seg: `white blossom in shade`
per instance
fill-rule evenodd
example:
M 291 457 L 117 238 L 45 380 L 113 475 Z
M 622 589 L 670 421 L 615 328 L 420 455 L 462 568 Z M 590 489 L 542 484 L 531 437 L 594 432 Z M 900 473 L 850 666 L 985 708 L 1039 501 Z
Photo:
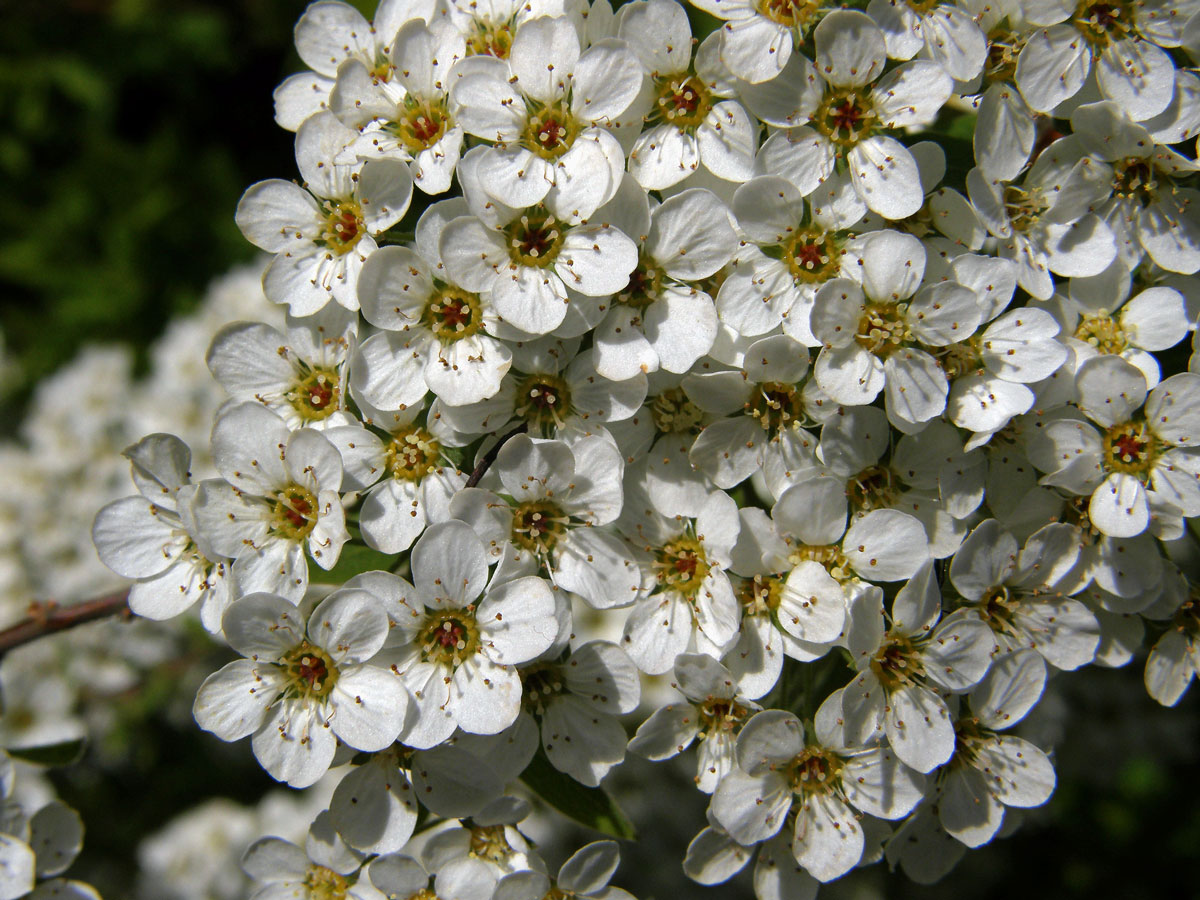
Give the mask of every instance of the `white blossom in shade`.
M 789 823 L 793 858 L 818 881 L 829 882 L 846 873 L 861 861 L 866 840 L 856 810 L 887 819 L 898 819 L 909 813 L 924 796 L 924 779 L 880 745 L 852 749 L 844 740 L 835 703 L 825 702 L 817 712 L 810 735 L 795 715 L 785 710 L 767 710 L 754 715 L 739 733 L 736 746 L 737 768 L 721 782 L 713 796 L 711 811 L 718 823 L 740 844 L 749 845 L 770 839 Z
M 498 476 L 504 499 L 488 490 L 471 488 L 460 491 L 451 501 L 450 512 L 456 518 L 469 523 L 487 546 L 490 559 L 501 559 L 516 571 L 544 571 L 557 587 L 580 595 L 595 609 L 628 606 L 640 595 L 642 573 L 628 544 L 612 530 L 604 527 L 616 521 L 624 499 L 622 486 L 623 460 L 610 439 L 597 435 L 565 442 L 540 440 L 517 434 L 501 447 L 492 469 Z
M 495 0 L 486 4 L 464 0 L 448 0 L 440 10 L 466 39 L 468 56 L 483 57 L 485 65 L 488 57 L 506 60 L 511 50 L 516 31 L 526 22 L 538 18 L 568 15 L 581 27 L 584 23 L 587 6 L 578 0 Z
M 710 823 L 689 844 L 683 865 L 685 875 L 700 884 L 713 885 L 729 880 L 746 866 L 753 854 L 755 861 L 753 880 L 755 895 L 758 900 L 814 900 L 821 885 L 796 860 L 791 851 L 791 837 L 784 828 L 774 837 L 750 848 L 737 843 L 719 824 L 714 824 L 710 813 Z
M 811 318 L 813 334 L 824 344 L 813 369 L 818 384 L 834 401 L 849 405 L 868 405 L 884 390 L 888 419 L 901 430 L 912 431 L 944 411 L 949 388 L 945 373 L 927 348 L 945 347 L 971 338 L 981 319 L 980 303 L 973 289 L 948 281 L 921 287 L 925 266 L 925 249 L 918 238 L 901 232 L 883 231 L 874 233 L 863 246 L 862 284 L 843 278 L 826 283 L 817 293 Z
M 1038 24 L 1046 26 L 1031 34 L 1020 52 L 1015 71 L 1015 82 L 1031 108 L 1046 114 L 1081 91 L 1093 71 L 1100 94 L 1118 103 L 1137 121 L 1153 117 L 1165 109 L 1173 97 L 1175 66 L 1165 49 L 1179 46 L 1184 21 L 1200 6 L 1191 0 L 1182 3 L 1153 0 L 1129 5 L 1089 1 L 1074 4 L 1061 2 L 1047 5 L 1038 18 Z
M 1054 289 L 1051 273 L 1071 277 L 1100 274 L 1117 257 L 1116 239 L 1111 229 L 1094 211 L 1109 197 L 1110 189 L 1100 166 L 1088 156 L 1058 152 L 1079 150 L 1074 142 L 1063 148 L 1061 141 L 1041 152 L 1018 186 L 993 179 L 977 167 L 967 174 L 968 198 L 990 234 L 997 238 L 999 255 L 1018 264 L 1018 284 L 1037 299 L 1049 299 Z
M 399 221 L 408 209 L 412 192 L 412 178 L 404 164 L 396 160 L 375 160 L 351 166 L 336 165 L 332 161 L 355 133 L 341 124 L 330 112 L 310 116 L 296 134 L 296 156 L 304 186 L 274 178 L 251 186 L 240 199 L 235 220 L 247 240 L 275 256 L 263 276 L 263 290 L 272 302 L 288 305 L 293 316 L 308 316 L 325 306 L 332 299 L 348 310 L 358 310 L 357 283 L 362 264 L 377 247 L 375 237 Z
M 493 881 L 511 873 L 527 870 L 547 871 L 544 862 L 517 826 L 530 812 L 529 801 L 509 795 L 491 802 L 479 813 L 459 824 L 433 834 L 423 846 L 422 859 L 429 870 L 439 868 L 439 877 L 464 864 L 482 863 Z M 492 896 L 490 886 L 484 900 Z
M 826 463 L 822 473 L 841 480 L 854 518 L 876 509 L 896 509 L 921 521 L 928 535 L 930 555 L 936 559 L 947 557 L 957 549 L 968 529 L 958 521 L 972 515 L 983 500 L 983 459 L 980 454 L 966 455 L 958 431 L 937 420 L 918 433 L 894 440 L 883 411 L 876 407 L 850 407 L 824 426 L 817 455 Z M 808 472 L 796 484 L 821 485 Z
M 531 335 L 549 334 L 566 324 L 575 335 L 591 328 L 598 316 L 600 300 L 624 288 L 637 263 L 637 245 L 610 222 L 591 220 L 586 224 L 568 222 L 540 203 L 521 209 L 493 201 L 474 206 L 475 215 L 458 218 L 445 225 L 439 249 L 450 280 L 471 292 L 490 292 L 494 310 L 508 325 Z M 460 177 L 468 184 L 478 184 L 482 147 L 467 154 L 460 165 Z M 567 316 L 572 303 L 578 307 L 578 321 Z
M 463 37 L 448 21 L 414 18 L 404 23 L 387 48 L 388 60 L 374 66 L 359 58 L 348 59 L 339 66 L 334 87 L 328 100 L 330 108 L 343 124 L 360 132 L 333 161 L 338 164 L 352 164 L 361 160 L 388 158 L 406 163 L 416 186 L 430 196 L 449 190 L 462 149 L 464 130 L 451 114 L 448 103 L 449 74 L 453 65 L 467 54 Z
M 1151 518 L 1173 520 L 1200 514 L 1200 456 L 1194 448 L 1200 444 L 1200 376 L 1182 372 L 1162 382 L 1147 396 L 1147 383 L 1142 373 L 1119 356 L 1103 355 L 1086 361 L 1076 374 L 1078 406 L 1092 422 L 1066 417 L 1048 424 L 1029 445 L 1031 461 L 1046 474 L 1040 483 L 1057 486 L 1073 494 L 1091 497 L 1088 514 L 1096 528 L 1111 537 L 1132 537 L 1151 527 Z
M 1158 142 L 1145 125 L 1132 122 L 1121 105 L 1112 100 L 1078 107 L 1071 115 L 1072 128 L 1087 150 L 1107 163 L 1111 171 L 1112 196 L 1098 211 L 1116 234 L 1119 258 L 1132 270 L 1146 254 L 1158 265 L 1170 271 L 1191 274 L 1200 269 L 1200 215 L 1196 212 L 1200 194 L 1186 185 L 1188 177 L 1200 170 L 1196 163 Z
M 730 262 L 739 241 L 726 206 L 710 191 L 696 187 L 674 195 L 651 209 L 648 195 L 628 175 L 616 197 L 605 211 L 622 231 L 633 237 L 639 246 L 639 260 L 626 286 L 615 295 L 594 333 L 594 361 L 599 374 L 618 381 L 662 369 L 672 373 L 685 373 L 713 347 L 719 322 L 712 298 L 701 285 Z
M 619 850 L 616 841 L 606 840 L 589 843 L 574 853 L 563 864 L 554 878 L 535 870 L 518 871 L 503 877 L 497 885 L 495 897 L 504 900 L 520 900 L 559 895 L 586 900 L 634 900 L 633 896 L 622 889 L 608 885 L 619 864 Z
M 1177 590 L 1167 592 L 1177 603 L 1173 613 L 1169 607 L 1164 611 L 1170 618 L 1162 635 L 1150 649 L 1144 672 L 1144 682 L 1150 696 L 1164 706 L 1176 706 L 1200 669 L 1200 593 L 1177 576 L 1170 581 Z M 1158 618 L 1157 609 L 1146 612 L 1149 617 Z
M 309 70 L 289 77 L 275 90 L 275 120 L 282 127 L 293 132 L 312 115 L 328 107 L 330 93 L 334 87 L 339 67 L 348 60 L 356 60 L 381 77 L 390 77 L 388 64 L 389 44 L 402 24 L 410 18 L 430 19 L 435 4 L 424 0 L 381 0 L 372 22 L 368 23 L 360 12 L 348 3 L 321 0 L 310 5 L 296 24 L 294 34 L 296 51 Z
M 341 454 L 344 470 L 342 489 L 365 492 L 359 511 L 359 524 L 365 544 L 385 553 L 398 553 L 408 549 L 429 523 L 450 519 L 449 507 L 452 497 L 465 486 L 467 477 L 448 461 L 443 440 L 436 436 L 421 421 L 423 410 L 420 406 L 404 411 L 372 416 L 372 426 L 387 433 L 380 437 L 378 431 L 355 425 L 330 428 L 325 433 Z
M 777 77 L 792 57 L 794 48 L 802 46 L 822 12 L 822 4 L 817 0 L 776 0 L 758 3 L 747 0 L 691 0 L 693 5 L 726 22 L 721 28 L 720 59 L 734 76 L 753 84 L 771 81 Z
M 811 333 L 810 318 L 813 301 L 821 285 L 839 276 L 855 277 L 857 268 L 847 264 L 861 255 L 862 241 L 847 230 L 861 219 L 866 209 L 844 175 L 814 173 L 812 179 L 794 170 L 812 160 L 802 128 L 768 138 L 759 156 L 759 164 L 771 170 L 771 174 L 758 176 L 738 188 L 734 195 L 732 208 L 749 245 L 738 252 L 735 268 L 723 282 L 716 299 L 719 318 L 745 336 L 766 334 L 782 325 L 785 332 L 811 348 L 821 344 Z
M 337 449 L 319 432 L 307 427 L 291 432 L 283 419 L 256 401 L 226 407 L 213 428 L 213 460 L 224 479 L 205 480 L 198 486 L 192 509 L 202 541 L 216 553 L 235 560 L 232 570 L 241 592 L 268 591 L 299 602 L 308 587 L 309 573 L 305 550 L 321 568 L 333 568 L 348 537 L 340 491 L 344 469 Z
M 815 70 L 824 82 L 823 91 L 809 114 L 815 134 L 813 148 L 829 163 L 838 161 L 848 169 L 853 187 L 867 207 L 885 219 L 900 219 L 917 212 L 925 201 L 915 159 L 903 144 L 882 132 L 927 123 L 933 119 L 952 93 L 953 81 L 938 63 L 924 59 L 904 63 L 884 76 L 883 72 L 887 57 L 885 35 L 868 15 L 854 10 L 837 10 L 825 16 L 813 31 L 816 48 Z
M 542 204 L 560 220 L 574 223 L 588 218 L 614 195 L 621 180 L 625 161 L 624 150 L 606 126 L 620 119 L 639 94 L 645 75 L 639 61 L 624 43 L 610 38 L 583 50 L 575 25 L 566 17 L 528 19 L 517 28 L 506 62 L 480 60 L 456 80 L 450 96 L 456 117 L 468 133 L 495 145 L 480 155 L 477 172 L 485 193 L 514 209 Z
M 1005 809 L 1038 807 L 1048 800 L 1056 784 L 1055 770 L 1042 749 L 1021 737 L 1001 733 L 1021 721 L 1041 697 L 1046 677 L 1045 663 L 1033 649 L 1024 649 L 1002 656 L 968 697 L 969 711 L 964 709 L 955 722 L 956 752 L 941 775 L 936 809 L 941 827 L 969 847 L 979 847 L 991 840 L 1002 825 Z
M 967 847 L 944 830 L 939 823 L 936 810 L 929 804 L 921 804 L 912 815 L 898 826 L 885 848 L 885 856 L 890 866 L 899 866 L 908 878 L 919 884 L 930 885 L 939 881 L 952 870 L 966 853 Z
M 920 53 L 936 62 L 957 82 L 969 82 L 981 73 L 988 55 L 988 42 L 979 25 L 969 12 L 952 3 L 927 3 L 911 4 L 898 0 L 871 0 L 866 11 L 883 30 L 889 57 L 902 60 L 910 59 Z
M 698 48 L 693 61 L 691 29 L 684 6 L 669 0 L 638 0 L 620 8 L 618 36 L 627 42 L 651 77 L 644 129 L 629 152 L 629 173 L 647 190 L 668 188 L 683 180 L 703 165 L 711 174 L 728 181 L 743 181 L 752 175 L 758 128 L 741 104 L 731 98 L 736 90 L 718 58 L 719 34 L 713 34 Z
M 384 896 L 412 898 L 431 895 L 446 900 L 491 900 L 498 876 L 486 862 L 466 855 L 437 855 L 430 853 L 428 847 L 419 860 L 400 852 L 379 857 L 372 861 L 367 869 L 371 882 Z
M 272 777 L 296 787 L 310 786 L 329 769 L 338 742 L 370 753 L 388 747 L 404 729 L 411 702 L 402 680 L 384 667 L 369 662 L 381 648 L 388 635 L 388 618 L 369 593 L 352 588 L 335 591 L 311 612 L 305 629 L 302 616 L 288 599 L 270 594 L 249 594 L 230 607 L 222 621 L 225 637 L 244 658 L 230 663 L 202 683 L 193 710 L 199 726 L 230 742 L 251 735 L 255 756 Z
M 627 528 L 631 541 L 643 548 L 649 561 L 646 573 L 653 578 L 651 593 L 636 602 L 625 622 L 622 646 L 640 669 L 648 674 L 661 674 L 670 670 L 679 654 L 694 649 L 717 658 L 734 639 L 738 631 L 739 607 L 726 572 L 739 527 L 736 503 L 724 492 L 714 492 L 695 518 L 668 518 L 648 509 L 637 511 L 636 524 Z
M 219 633 L 221 617 L 234 596 L 227 560 L 217 557 L 215 561 L 206 557 L 197 543 L 197 529 L 190 508 L 196 489 L 190 482 L 191 450 L 174 435 L 156 434 L 147 436 L 124 452 L 132 464 L 133 479 L 141 495 L 111 502 L 97 513 L 91 535 L 101 561 L 123 577 L 136 579 L 129 592 L 129 606 L 136 614 L 153 619 L 167 619 L 179 614 L 201 599 L 201 620 L 208 632 Z
M 948 579 L 963 599 L 962 605 L 991 629 L 1002 652 L 1032 648 L 1056 668 L 1070 671 L 1092 662 L 1099 642 L 1099 625 L 1095 616 L 1084 604 L 1068 595 L 1081 587 L 1076 571 L 1080 550 L 1074 527 L 1061 523 L 1046 525 L 1030 536 L 1023 548 L 995 519 L 987 519 L 971 532 L 951 562 Z
M 630 379 L 616 383 L 596 373 L 591 354 L 534 352 L 523 360 L 517 360 L 502 381 L 500 391 L 494 396 L 480 403 L 453 407 L 435 401 L 431 414 L 437 416 L 443 424 L 464 435 L 503 434 L 522 423 L 533 437 L 580 436 L 602 432 L 606 423 L 628 419 L 641 409 L 647 390 L 646 376 L 641 373 Z
M 841 704 L 847 742 L 852 745 L 863 744 L 882 731 L 899 759 L 919 772 L 929 772 L 948 761 L 955 749 L 955 735 L 949 711 L 939 692 L 963 692 L 978 684 L 987 672 L 997 643 L 987 625 L 971 613 L 955 612 L 941 620 L 941 592 L 931 564 L 927 563 L 900 591 L 893 602 L 889 623 L 882 606 L 882 592 L 872 587 L 852 600 L 846 642 L 859 673 L 842 691 Z
M 722 489 L 730 489 L 761 470 L 772 492 L 782 491 L 794 474 L 813 465 L 816 439 L 804 426 L 812 424 L 805 400 L 805 385 L 809 353 L 804 345 L 785 334 L 758 339 L 748 350 L 742 371 L 690 376 L 685 382 L 696 405 L 712 414 L 726 414 L 705 426 L 688 452 L 692 463 Z
M 364 318 L 383 330 L 365 340 L 354 359 L 355 388 L 370 402 L 390 410 L 418 404 L 428 389 L 449 405 L 473 404 L 496 394 L 512 360 L 509 347 L 486 332 L 491 305 L 477 293 L 463 289 L 436 276 L 434 268 L 417 252 L 402 246 L 383 247 L 364 264 L 358 292 Z
M 629 745 L 630 752 L 654 761 L 671 758 L 686 751 L 695 741 L 698 745 L 695 781 L 699 790 L 711 794 L 718 784 L 735 767 L 735 742 L 739 731 L 747 719 L 762 707 L 746 698 L 740 689 L 737 678 L 722 664 L 707 654 L 684 653 L 675 659 L 673 686 L 683 693 L 687 702 L 669 704 L 654 711 L 643 721 Z
M 911 514 L 893 509 L 875 509 L 856 517 L 847 529 L 848 508 L 845 482 L 819 469 L 811 469 L 779 496 L 769 521 L 760 516 L 743 517 L 743 526 L 749 528 L 767 571 L 787 571 L 805 561 L 815 562 L 845 588 L 862 581 L 899 581 L 911 577 L 931 556 L 925 526 Z M 832 613 L 825 609 L 820 632 L 832 627 Z M 755 571 L 744 564 L 739 561 L 738 571 Z M 741 561 L 744 546 L 738 546 L 738 557 Z M 813 584 L 806 574 L 805 587 Z M 796 634 L 801 641 L 809 635 Z M 802 622 L 814 611 L 808 610 Z M 815 576 L 816 569 L 806 569 Z
M 639 672 L 630 659 L 617 645 L 607 641 L 589 641 L 568 652 L 565 657 L 537 660 L 519 668 L 523 692 L 523 718 L 532 718 L 540 726 L 541 744 L 551 765 L 583 784 L 595 787 L 610 770 L 624 760 L 627 738 L 618 716 L 632 712 L 637 708 L 640 696 Z
M 535 658 L 551 646 L 558 631 L 555 596 L 545 581 L 529 575 L 487 589 L 488 567 L 484 544 L 465 522 L 449 521 L 431 525 L 413 547 L 411 559 L 413 585 L 403 584 L 403 615 L 392 626 L 404 637 L 393 641 L 382 656 L 402 678 L 416 700 L 417 718 L 404 732 L 404 742 L 421 750 L 442 743 L 458 727 L 475 734 L 494 734 L 507 728 L 518 717 L 522 697 L 521 682 L 515 666 Z
M 250 895 L 253 900 L 273 900 L 286 897 L 301 900 L 323 900 L 328 897 L 339 897 L 345 900 L 383 900 L 384 896 L 370 881 L 363 866 L 365 855 L 350 848 L 338 837 L 331 824 L 329 814 L 326 810 L 318 816 L 310 829 L 304 849 L 279 837 L 264 837 L 252 844 L 242 857 L 241 866 L 259 887 Z
M 301 320 L 288 315 L 286 335 L 261 322 L 236 322 L 226 326 L 214 337 L 206 357 L 209 370 L 234 401 L 258 401 L 282 417 L 290 429 L 305 427 L 323 429 L 352 422 L 354 417 L 346 412 L 346 371 L 350 353 L 357 341 L 358 319 L 354 313 L 333 303 Z
M 950 382 L 950 392 L 947 399 L 947 418 L 954 424 L 976 434 L 968 444 L 972 448 L 1003 428 L 1016 416 L 1028 412 L 1033 406 L 1036 395 L 1030 385 L 1048 378 L 1068 361 L 1068 351 L 1059 338 L 1061 325 L 1045 310 L 1023 306 L 999 315 L 967 340 L 950 345 L 939 353 L 939 361 Z
M 1065 296 L 1061 291 L 1055 295 L 1054 302 L 1068 336 L 1066 343 L 1073 351 L 1076 368 L 1097 355 L 1117 355 L 1141 371 L 1149 388 L 1156 387 L 1161 379 L 1161 369 L 1153 353 L 1169 349 L 1185 339 L 1190 325 L 1183 295 L 1173 288 L 1162 285 L 1148 287 L 1131 297 L 1131 272 L 1118 260 L 1101 274 L 1090 278 L 1071 278 Z

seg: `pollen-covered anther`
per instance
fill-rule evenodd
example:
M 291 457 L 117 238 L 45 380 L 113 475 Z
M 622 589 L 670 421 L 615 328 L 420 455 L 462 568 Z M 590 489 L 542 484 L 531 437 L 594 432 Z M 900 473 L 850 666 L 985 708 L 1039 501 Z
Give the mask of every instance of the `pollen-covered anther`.
M 702 544 L 695 538 L 683 536 L 669 542 L 658 551 L 652 565 L 658 582 L 665 589 L 676 591 L 690 599 L 694 599 L 711 569 Z
M 908 304 L 902 302 L 871 303 L 863 309 L 858 325 L 855 338 L 858 344 L 879 358 L 884 359 L 913 340 L 907 317 Z
M 305 699 L 322 699 L 331 693 L 339 677 L 338 669 L 328 654 L 320 648 L 312 646 L 308 641 L 303 641 L 281 658 L 287 678 L 285 692 L 289 696 Z
M 410 426 L 394 433 L 385 450 L 385 467 L 396 480 L 418 482 L 438 466 L 441 455 L 441 444 L 425 429 L 418 426 Z
M 830 87 L 815 111 L 812 120 L 813 126 L 832 142 L 844 148 L 851 148 L 870 135 L 878 124 L 878 117 L 869 96 L 862 93 L 860 88 L 847 89 Z
M 348 200 L 326 200 L 323 204 L 325 220 L 321 236 L 317 242 L 335 255 L 342 255 L 350 251 L 358 242 L 366 230 L 359 202 Z
M 1147 476 L 1159 454 L 1159 441 L 1143 422 L 1130 421 L 1112 426 L 1106 432 L 1103 441 L 1103 458 L 1106 466 L 1110 471 L 1139 476 Z
M 418 641 L 423 660 L 455 668 L 480 649 L 479 631 L 472 609 L 463 609 L 450 612 L 432 611 L 427 616 Z
M 300 485 L 292 484 L 280 491 L 275 498 L 275 503 L 272 513 L 272 529 L 275 534 L 290 540 L 298 541 L 308 536 L 315 526 L 318 518 L 318 506 L 316 498 L 308 489 Z

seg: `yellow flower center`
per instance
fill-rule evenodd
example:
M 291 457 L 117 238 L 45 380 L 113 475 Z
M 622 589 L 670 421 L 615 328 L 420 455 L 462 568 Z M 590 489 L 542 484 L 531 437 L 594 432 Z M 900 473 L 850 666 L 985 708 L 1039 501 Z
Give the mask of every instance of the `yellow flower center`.
M 419 634 L 418 642 L 423 660 L 455 668 L 480 649 L 480 638 L 473 607 L 469 607 L 451 612 L 432 611 L 427 614 L 425 622 Z
M 340 405 L 338 393 L 339 381 L 338 373 L 334 369 L 302 365 L 300 377 L 285 397 L 304 422 L 320 421 L 326 418 L 338 409 Z
M 276 535 L 288 540 L 299 541 L 308 536 L 316 525 L 318 518 L 318 506 L 316 498 L 308 489 L 296 484 L 291 484 L 276 495 L 272 518 L 271 530 Z
M 745 406 L 747 414 L 758 420 L 761 426 L 773 440 L 781 432 L 799 426 L 805 418 L 803 398 L 799 386 L 778 382 L 767 382 L 757 384 Z
M 545 160 L 553 160 L 563 155 L 572 145 L 580 130 L 580 125 L 570 111 L 567 102 L 563 100 L 554 105 L 544 106 L 533 101 L 526 101 L 530 106 L 530 112 L 522 134 L 522 145 Z
M 321 649 L 313 646 L 306 640 L 285 654 L 282 660 L 288 678 L 285 690 L 285 695 L 306 700 L 322 700 L 332 692 L 339 675 L 337 667 L 327 653 Z
M 835 144 L 847 149 L 852 147 L 871 134 L 879 121 L 872 103 L 864 88 L 837 88 L 830 85 L 812 117 L 812 124 L 817 130 Z
M 551 552 L 559 539 L 566 531 L 569 520 L 558 505 L 546 500 L 537 500 L 518 504 L 513 511 L 511 538 L 516 545 L 538 555 L 543 556 Z
M 411 154 L 415 155 L 437 144 L 453 124 L 448 110 L 444 101 L 440 99 L 427 100 L 418 98 L 409 93 L 405 99 L 401 114 L 398 120 L 390 124 L 388 128 Z
M 654 77 L 653 81 L 656 99 L 650 115 L 650 120 L 666 122 L 684 131 L 693 131 L 703 122 L 713 106 L 712 95 L 701 79 L 693 74 Z
M 1148 428 L 1146 423 L 1129 421 L 1115 425 L 1108 429 L 1103 440 L 1103 459 L 1109 471 L 1139 476 L 1144 479 L 1152 468 L 1159 453 L 1159 441 Z
M 508 237 L 510 259 L 517 265 L 538 268 L 546 268 L 553 264 L 561 248 L 565 235 L 554 216 L 540 206 L 531 209 L 507 226 L 504 231 Z
M 366 231 L 360 204 L 355 201 L 326 200 L 322 205 L 325 212 L 325 222 L 321 236 L 317 242 L 335 255 L 343 255 L 351 250 L 358 242 Z
M 907 317 L 908 304 L 903 302 L 869 303 L 861 314 L 856 333 L 856 340 L 859 345 L 881 359 L 886 359 L 913 339 Z
M 698 433 L 704 416 L 703 411 L 693 403 L 681 387 L 674 387 L 665 390 L 651 398 L 649 402 L 650 411 L 656 430 L 664 434 L 691 434 Z
M 1096 49 L 1101 50 L 1108 46 L 1110 41 L 1120 41 L 1130 36 L 1133 31 L 1133 11 L 1121 0 L 1110 2 L 1089 2 L 1089 0 L 1080 0 L 1073 21 L 1075 26 Z
M 527 377 L 517 386 L 515 414 L 528 422 L 532 429 L 542 433 L 547 433 L 563 425 L 566 418 L 571 413 L 571 392 L 565 380 L 556 375 L 546 374 L 535 374 Z
M 441 454 L 440 443 L 425 429 L 414 425 L 395 432 L 385 451 L 385 467 L 395 480 L 418 482 L 438 467 Z
M 663 589 L 677 592 L 689 599 L 694 599 L 701 587 L 711 568 L 702 545 L 694 538 L 684 536 L 669 542 L 659 550 L 652 565 L 658 582 Z
M 431 330 L 442 344 L 451 344 L 476 334 L 483 328 L 482 308 L 478 295 L 450 286 L 442 286 L 435 291 L 428 301 L 422 315 L 422 323 Z

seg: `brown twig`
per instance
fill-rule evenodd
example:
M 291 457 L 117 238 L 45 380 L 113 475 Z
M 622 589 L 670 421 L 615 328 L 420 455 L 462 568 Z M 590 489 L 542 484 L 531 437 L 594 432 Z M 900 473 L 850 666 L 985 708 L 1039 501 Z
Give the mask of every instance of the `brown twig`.
M 502 446 L 511 438 L 526 431 L 528 426 L 525 422 L 500 437 L 497 442 L 484 456 L 468 479 L 465 486 L 469 488 L 476 486 L 488 469 L 495 461 Z
M 79 625 L 115 616 L 132 616 L 128 606 L 128 590 L 63 607 L 53 601 L 31 603 L 28 618 L 0 632 L 0 659 L 11 649 L 47 635 L 72 628 Z

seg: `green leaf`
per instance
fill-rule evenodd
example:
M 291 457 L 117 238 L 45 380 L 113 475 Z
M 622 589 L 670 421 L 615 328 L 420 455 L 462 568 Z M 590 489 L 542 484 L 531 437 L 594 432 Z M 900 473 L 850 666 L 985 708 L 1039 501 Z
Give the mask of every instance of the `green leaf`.
M 552 766 L 540 747 L 537 753 L 520 777 L 526 785 L 548 804 L 563 814 L 588 827 L 617 838 L 632 840 L 636 838 L 636 831 L 627 816 L 607 792 L 602 789 L 584 786 Z
M 39 746 L 19 748 L 7 748 L 8 755 L 14 758 L 41 765 L 52 766 L 66 766 L 76 763 L 82 758 L 86 744 L 85 737 L 58 743 Z
M 374 570 L 392 571 L 402 554 L 386 554 L 358 543 L 347 543 L 343 547 L 337 564 L 330 570 L 324 571 L 316 567 L 310 567 L 310 578 L 313 583 L 332 584 L 340 585 L 357 575 Z

